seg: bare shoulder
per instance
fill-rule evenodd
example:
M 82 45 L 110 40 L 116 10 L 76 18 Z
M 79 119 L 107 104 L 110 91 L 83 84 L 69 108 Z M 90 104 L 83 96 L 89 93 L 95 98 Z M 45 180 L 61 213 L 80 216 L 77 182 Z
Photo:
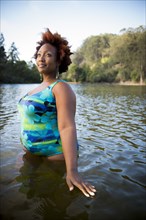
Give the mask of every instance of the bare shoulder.
M 55 97 L 60 97 L 64 98 L 62 97 L 76 99 L 75 93 L 73 91 L 71 87 L 67 82 L 61 81 L 59 82 L 55 85 L 53 89 L 53 93 Z

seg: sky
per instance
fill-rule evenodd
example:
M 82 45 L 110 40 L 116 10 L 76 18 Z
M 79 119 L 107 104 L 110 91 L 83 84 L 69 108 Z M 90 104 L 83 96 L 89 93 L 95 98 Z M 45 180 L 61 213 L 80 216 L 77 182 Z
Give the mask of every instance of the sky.
M 130 27 L 135 28 L 145 24 L 146 20 L 146 0 L 83 0 L 69 1 L 71 0 L 53 0 L 55 1 L 47 0 L 0 0 L 0 32 L 3 33 L 5 40 L 5 48 L 6 52 L 14 41 L 19 53 L 20 59 L 28 62 L 32 59 L 37 43 L 41 38 L 41 33 L 45 31 L 45 28 L 49 28 L 52 33 L 57 32 L 67 39 L 71 47 L 72 51 L 76 51 L 83 43 L 86 38 L 95 35 L 108 33 L 119 34 L 121 29 Z

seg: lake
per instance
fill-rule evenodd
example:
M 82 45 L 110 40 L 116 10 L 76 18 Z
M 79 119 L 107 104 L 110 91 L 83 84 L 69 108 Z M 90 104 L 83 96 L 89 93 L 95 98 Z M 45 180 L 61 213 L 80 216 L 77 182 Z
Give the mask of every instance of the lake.
M 97 190 L 95 198 L 86 198 L 76 187 L 74 191 L 69 192 L 65 179 L 65 168 L 63 162 L 47 162 L 38 157 L 28 158 L 23 150 L 19 140 L 20 132 L 20 120 L 17 108 L 17 103 L 19 99 L 31 89 L 37 86 L 35 84 L 19 85 L 1 85 L 0 89 L 1 105 L 1 120 L 0 125 L 1 131 L 0 170 L 1 175 L 0 184 L 1 188 L 0 192 L 1 196 L 0 215 L 1 219 L 12 220 L 87 220 L 142 220 L 146 219 L 146 86 L 126 86 L 94 84 L 81 84 L 71 85 L 77 96 L 77 105 L 76 122 L 77 126 L 78 140 L 80 147 L 78 164 L 81 175 L 95 186 Z

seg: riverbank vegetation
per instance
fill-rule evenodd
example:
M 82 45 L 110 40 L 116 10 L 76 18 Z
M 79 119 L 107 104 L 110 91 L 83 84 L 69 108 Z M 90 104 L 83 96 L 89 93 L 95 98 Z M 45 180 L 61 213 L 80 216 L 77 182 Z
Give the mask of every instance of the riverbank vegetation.
M 12 43 L 10 48 L 7 53 L 5 50 L 4 43 L 4 37 L 2 33 L 0 36 L 0 82 L 3 83 L 36 83 L 40 82 L 40 77 L 35 64 L 31 61 L 27 63 L 25 62 L 27 61 L 21 60 L 19 58 L 19 53 L 16 47 L 14 42 Z
M 62 77 L 68 81 L 77 82 L 89 82 L 94 83 L 98 82 L 119 83 L 128 81 L 129 82 L 139 83 L 141 84 L 146 83 L 146 28 L 142 26 L 139 27 L 134 29 L 135 28 L 122 29 L 119 35 L 111 34 L 103 34 L 95 36 L 91 36 L 84 40 L 84 41 L 80 48 L 77 49 L 72 56 L 72 63 L 69 68 L 68 72 L 64 73 Z M 6 53 L 4 45 L 4 37 L 1 33 L 0 42 L 0 63 L 1 73 L 0 78 L 2 83 L 35 83 L 39 82 L 39 75 L 36 68 L 34 63 L 32 62 L 27 63 L 19 59 L 18 52 L 16 47 L 13 42 L 8 52 Z

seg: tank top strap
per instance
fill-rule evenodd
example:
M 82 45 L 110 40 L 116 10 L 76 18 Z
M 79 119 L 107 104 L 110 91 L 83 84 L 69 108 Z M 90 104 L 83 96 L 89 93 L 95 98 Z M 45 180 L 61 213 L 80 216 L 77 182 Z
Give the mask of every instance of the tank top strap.
M 58 80 L 53 83 L 49 86 L 51 89 L 52 90 L 55 85 L 59 82 L 64 82 L 64 80 L 60 80 L 62 79 Z

